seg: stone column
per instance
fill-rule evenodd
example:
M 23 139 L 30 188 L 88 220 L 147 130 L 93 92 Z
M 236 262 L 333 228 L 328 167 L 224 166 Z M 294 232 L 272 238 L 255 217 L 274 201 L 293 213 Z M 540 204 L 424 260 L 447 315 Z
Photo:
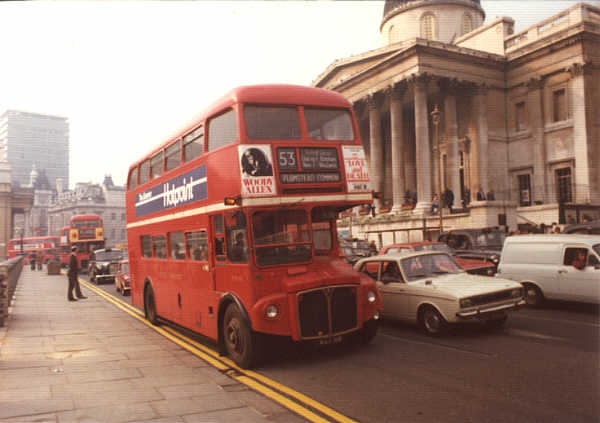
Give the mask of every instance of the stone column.
M 404 174 L 405 162 L 403 130 L 403 114 L 402 110 L 403 106 L 402 99 L 406 89 L 405 85 L 397 84 L 389 89 L 390 101 L 391 142 L 392 170 L 393 202 L 392 212 L 399 212 L 404 201 L 404 194 L 406 189 L 405 172 Z
M 383 177 L 384 173 L 383 150 L 383 144 L 381 127 L 380 100 L 375 94 L 370 94 L 367 99 L 369 114 L 370 140 L 370 167 L 369 171 L 372 189 L 376 192 L 383 192 Z M 377 210 L 381 207 L 381 203 L 380 199 L 375 199 L 374 204 Z
M 429 115 L 427 107 L 427 85 L 428 79 L 426 75 L 413 77 L 411 80 L 414 90 L 415 116 L 416 159 L 417 187 L 417 204 L 414 211 L 422 214 L 430 211 L 432 203 L 432 157 L 429 133 Z
M 477 139 L 474 146 L 474 163 L 477 168 L 474 180 L 475 185 L 471 190 L 472 193 L 476 193 L 481 185 L 486 193 L 490 188 L 488 178 L 489 157 L 488 154 L 488 144 L 487 99 L 487 93 L 488 89 L 484 84 L 476 88 L 475 102 L 476 110 L 476 119 Z
M 573 146 L 575 157 L 575 199 L 576 203 L 587 203 L 591 202 L 591 192 L 592 188 L 591 183 L 590 172 L 593 162 L 591 159 L 592 145 L 593 112 L 592 108 L 591 89 L 586 92 L 586 87 L 592 87 L 592 73 L 591 64 L 574 64 L 567 69 L 572 78 L 569 83 L 570 110 L 573 118 Z
M 544 130 L 544 120 L 542 96 L 543 82 L 539 77 L 530 79 L 528 85 L 529 91 L 527 97 L 527 110 L 531 127 L 531 131 L 533 143 L 533 175 L 532 198 L 534 202 L 546 203 L 546 154 Z
M 440 85 L 444 94 L 444 123 L 447 141 L 447 169 L 448 167 L 446 186 L 451 189 L 454 195 L 454 207 L 461 207 L 462 203 L 462 192 L 460 184 L 459 163 L 459 148 L 457 116 L 456 105 L 456 94 L 459 86 L 456 80 L 442 80 Z

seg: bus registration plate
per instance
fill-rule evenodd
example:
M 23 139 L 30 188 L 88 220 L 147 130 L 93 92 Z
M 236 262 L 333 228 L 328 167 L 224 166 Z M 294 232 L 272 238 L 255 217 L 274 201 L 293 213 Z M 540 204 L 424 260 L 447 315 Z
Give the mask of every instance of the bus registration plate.
M 342 337 L 343 336 L 339 335 L 337 336 L 336 336 L 328 338 L 320 339 L 319 342 L 320 345 L 327 345 L 340 343 L 342 341 Z

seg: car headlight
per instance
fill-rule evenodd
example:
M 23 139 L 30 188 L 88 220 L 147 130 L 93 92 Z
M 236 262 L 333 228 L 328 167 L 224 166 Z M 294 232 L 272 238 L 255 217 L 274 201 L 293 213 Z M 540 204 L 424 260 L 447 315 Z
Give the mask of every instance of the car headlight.
M 376 295 L 375 292 L 371 291 L 368 291 L 367 297 L 367 301 L 370 303 L 375 303 L 376 299 Z
M 473 306 L 473 304 L 472 299 L 468 298 L 465 298 L 460 300 L 460 306 L 461 308 L 465 308 Z
M 523 289 L 521 288 L 516 288 L 511 291 L 511 297 L 514 298 L 518 298 L 523 296 Z
M 266 317 L 273 319 L 273 318 L 277 317 L 279 313 L 278 308 L 276 305 L 272 304 L 266 308 L 265 313 Z
M 491 269 L 487 269 L 487 272 L 486 272 L 488 276 L 493 276 L 494 274 L 494 270 L 490 268 Z
M 498 256 L 491 256 L 491 261 L 496 264 L 500 261 L 499 260 Z

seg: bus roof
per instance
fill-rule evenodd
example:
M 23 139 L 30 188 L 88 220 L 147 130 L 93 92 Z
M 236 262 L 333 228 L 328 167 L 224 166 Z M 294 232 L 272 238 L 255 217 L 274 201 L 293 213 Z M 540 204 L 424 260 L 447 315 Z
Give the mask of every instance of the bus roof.
M 234 88 L 215 101 L 191 120 L 177 130 L 163 142 L 150 150 L 141 158 L 133 163 L 128 169 L 135 167 L 158 151 L 195 128 L 207 118 L 237 103 L 274 104 L 301 105 L 340 108 L 351 108 L 351 104 L 344 96 L 336 92 L 320 88 L 288 84 L 261 84 L 255 85 L 241 86 Z
M 99 215 L 95 214 L 82 214 L 80 215 L 75 215 L 70 218 L 70 221 L 87 220 L 101 220 L 101 218 Z

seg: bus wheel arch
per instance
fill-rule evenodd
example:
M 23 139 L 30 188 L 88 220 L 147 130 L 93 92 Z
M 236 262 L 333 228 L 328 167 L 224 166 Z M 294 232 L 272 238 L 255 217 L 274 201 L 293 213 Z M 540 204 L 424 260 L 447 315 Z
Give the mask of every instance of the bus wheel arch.
M 144 313 L 146 318 L 151 324 L 155 326 L 159 324 L 158 317 L 156 310 L 155 294 L 150 280 L 147 277 L 144 282 Z
M 229 355 L 231 359 L 243 368 L 250 368 L 256 363 L 256 359 L 258 355 L 258 337 L 253 331 L 250 319 L 246 310 L 240 300 L 234 294 L 226 294 L 221 299 L 219 303 L 218 314 L 218 342 L 220 355 Z

